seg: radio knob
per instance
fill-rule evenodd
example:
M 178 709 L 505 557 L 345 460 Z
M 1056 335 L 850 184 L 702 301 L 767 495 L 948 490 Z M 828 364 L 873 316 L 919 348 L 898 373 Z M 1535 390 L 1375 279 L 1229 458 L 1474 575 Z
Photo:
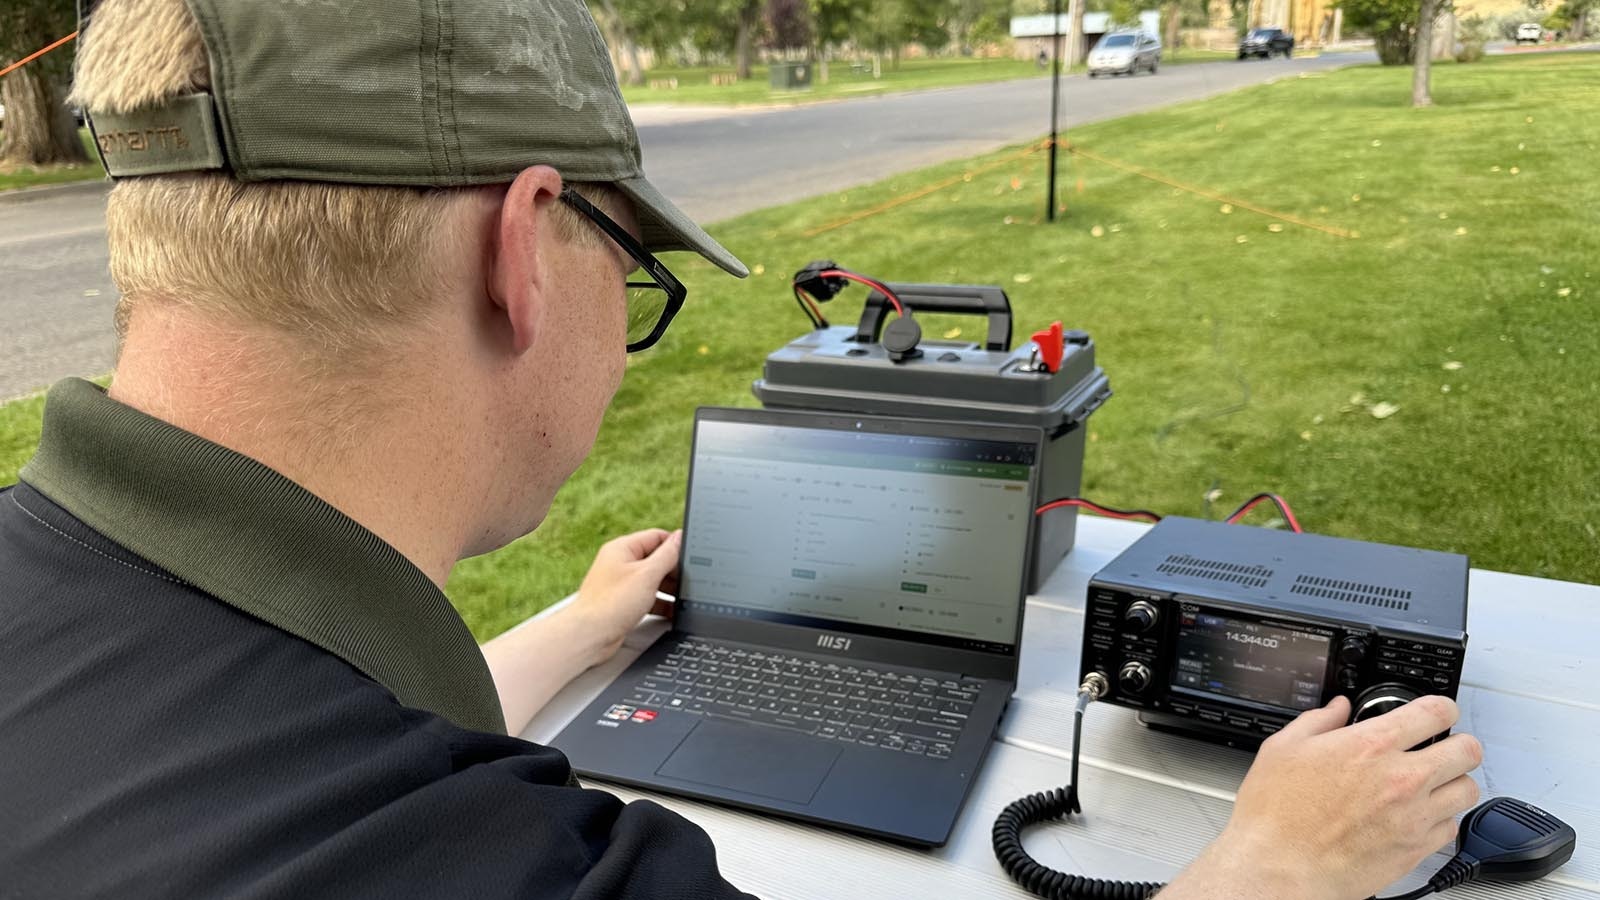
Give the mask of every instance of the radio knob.
M 1119 673 L 1119 684 L 1126 693 L 1137 695 L 1143 693 L 1151 684 L 1151 671 L 1144 663 L 1137 661 L 1130 661 L 1123 666 Z
M 1364 721 L 1394 710 L 1417 698 L 1417 694 L 1408 688 L 1393 684 L 1386 684 L 1369 689 L 1356 700 L 1352 717 L 1352 723 Z
M 1159 611 L 1155 605 L 1145 600 L 1139 600 L 1131 604 L 1123 615 L 1124 630 L 1133 633 L 1147 632 L 1153 628 L 1159 619 Z
M 1346 637 L 1341 644 L 1339 651 L 1339 661 L 1347 666 L 1359 666 L 1365 658 L 1367 653 L 1367 644 L 1364 639 L 1357 637 Z

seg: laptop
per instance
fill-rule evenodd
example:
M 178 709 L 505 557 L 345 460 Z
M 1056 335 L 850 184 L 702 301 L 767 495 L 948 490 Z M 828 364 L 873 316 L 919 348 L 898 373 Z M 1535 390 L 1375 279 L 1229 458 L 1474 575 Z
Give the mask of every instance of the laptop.
M 789 411 L 704 408 L 696 413 L 676 611 L 671 628 L 553 740 L 580 774 L 924 846 L 943 846 L 987 752 L 1016 682 L 1041 432 L 1038 428 L 947 423 Z

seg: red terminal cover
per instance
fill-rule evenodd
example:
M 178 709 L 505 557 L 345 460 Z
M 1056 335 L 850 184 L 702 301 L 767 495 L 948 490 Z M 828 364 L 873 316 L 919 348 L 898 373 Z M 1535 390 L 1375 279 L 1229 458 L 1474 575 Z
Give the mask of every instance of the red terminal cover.
M 1055 321 L 1047 328 L 1033 334 L 1032 339 L 1039 348 L 1040 359 L 1046 370 L 1053 374 L 1059 371 L 1064 355 L 1064 345 L 1063 326 L 1061 321 Z

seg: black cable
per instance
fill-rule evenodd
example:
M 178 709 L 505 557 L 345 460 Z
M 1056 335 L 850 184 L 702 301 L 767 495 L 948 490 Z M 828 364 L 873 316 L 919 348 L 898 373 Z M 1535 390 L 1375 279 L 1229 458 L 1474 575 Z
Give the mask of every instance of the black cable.
M 1070 774 L 1071 783 L 1063 787 L 1021 798 L 1009 805 L 997 816 L 992 833 L 993 848 L 998 861 L 1008 876 L 1030 892 L 1047 900 L 1146 900 L 1164 887 L 1162 883 L 1110 881 L 1060 872 L 1041 865 L 1026 852 L 1021 839 L 1022 830 L 1032 825 L 1082 812 L 1077 791 L 1082 720 L 1087 706 L 1105 692 L 1105 678 L 1095 673 L 1088 678 L 1080 689 L 1076 705 Z

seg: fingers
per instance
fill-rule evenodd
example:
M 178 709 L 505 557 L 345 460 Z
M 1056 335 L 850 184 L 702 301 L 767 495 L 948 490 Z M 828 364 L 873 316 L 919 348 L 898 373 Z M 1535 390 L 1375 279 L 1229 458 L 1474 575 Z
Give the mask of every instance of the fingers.
M 620 536 L 606 543 L 602 548 L 602 553 L 618 553 L 629 561 L 644 559 L 656 550 L 672 533 L 658 527 Z
M 1296 740 L 1332 731 L 1342 727 L 1348 722 L 1350 714 L 1350 703 L 1344 696 L 1337 696 L 1323 707 L 1303 712 L 1279 733 Z
M 677 568 L 682 539 L 681 530 L 664 534 L 662 538 L 640 563 L 645 567 L 651 584 L 658 584 Z
M 1452 728 L 1459 717 L 1459 710 L 1454 701 L 1441 695 L 1428 695 L 1416 699 L 1396 709 L 1352 726 L 1351 731 L 1382 746 L 1405 750 Z
M 1428 808 L 1430 816 L 1437 820 L 1447 820 L 1453 822 L 1456 816 L 1476 806 L 1481 796 L 1481 792 L 1476 782 L 1469 775 L 1460 775 L 1434 790 L 1428 798 Z
M 1471 734 L 1459 733 L 1414 753 L 1417 761 L 1428 767 L 1431 773 L 1426 786 L 1431 790 L 1436 790 L 1476 769 L 1482 763 L 1483 755 L 1481 744 Z

